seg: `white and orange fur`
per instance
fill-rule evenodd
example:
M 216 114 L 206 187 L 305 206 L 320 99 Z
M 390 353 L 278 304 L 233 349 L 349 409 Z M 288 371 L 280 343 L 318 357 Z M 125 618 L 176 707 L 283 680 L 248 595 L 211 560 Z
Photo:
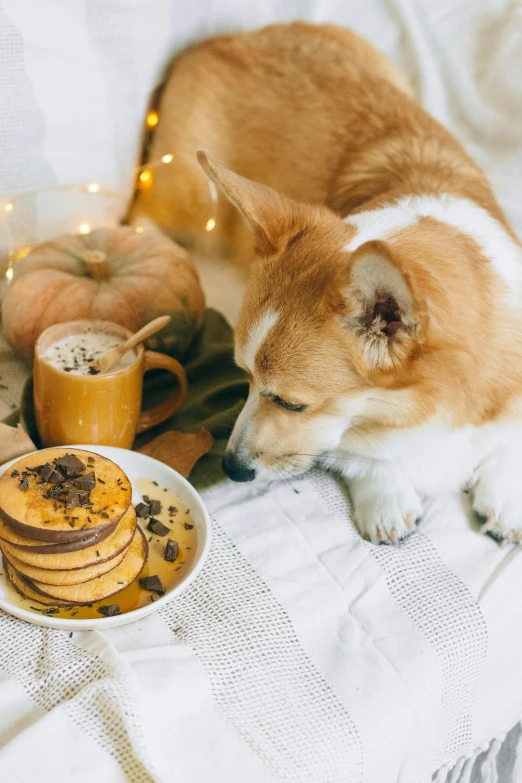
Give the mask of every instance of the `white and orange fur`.
M 522 251 L 484 176 L 457 141 L 416 103 L 403 76 L 382 55 L 348 30 L 331 26 L 296 23 L 207 40 L 175 61 L 163 95 L 151 157 L 172 153 L 182 160 L 197 153 L 202 166 L 224 194 L 216 216 L 223 244 L 245 258 L 255 255 L 235 333 L 236 361 L 250 376 L 250 394 L 231 436 L 223 467 L 236 480 L 301 473 L 317 462 L 342 474 L 348 482 L 356 519 L 363 535 L 375 542 L 397 542 L 415 529 L 425 498 L 444 491 L 473 487 L 475 512 L 485 521 L 481 529 L 497 538 L 522 542 Z M 153 187 L 140 192 L 131 219 L 147 216 L 176 238 L 195 239 L 201 226 L 205 181 L 175 177 L 167 166 L 157 171 Z M 249 245 L 239 214 L 248 226 L 254 241 Z

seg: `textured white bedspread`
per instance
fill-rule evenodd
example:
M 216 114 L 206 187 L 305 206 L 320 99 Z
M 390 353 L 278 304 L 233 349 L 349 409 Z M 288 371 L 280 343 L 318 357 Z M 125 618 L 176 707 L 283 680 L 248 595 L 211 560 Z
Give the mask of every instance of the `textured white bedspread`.
M 183 596 L 144 622 L 105 632 L 66 633 L 33 627 L 0 614 L 0 742 L 0 780 L 10 781 L 144 781 L 234 782 L 283 780 L 363 783 L 425 783 L 439 766 L 452 763 L 510 729 L 521 716 L 522 692 L 519 670 L 522 653 L 522 560 L 517 550 L 503 549 L 471 528 L 466 512 L 466 499 L 443 498 L 430 508 L 419 532 L 399 547 L 375 546 L 362 541 L 351 522 L 343 489 L 330 477 L 318 472 L 295 481 L 262 488 L 224 483 L 205 494 L 215 522 L 211 557 L 200 578 Z M 514 783 L 517 777 L 471 779 Z M 439 780 L 452 780 L 441 769 Z
M 351 523 L 344 494 L 332 478 L 318 472 L 294 482 L 263 487 L 221 484 L 206 495 L 215 520 L 211 558 L 199 580 L 168 608 L 144 622 L 109 632 L 63 633 L 29 626 L 0 613 L 0 782 L 5 783 L 115 783 L 128 780 L 140 783 L 208 783 L 285 780 L 318 783 L 427 783 L 435 773 L 437 783 L 516 783 L 522 779 L 522 555 L 479 535 L 468 518 L 465 498 L 439 498 L 428 510 L 419 532 L 399 547 L 376 547 L 362 541 Z M 256 4 L 242 0 L 2 0 L 0 16 L 0 199 L 34 186 L 94 181 L 129 192 L 148 95 L 170 53 L 208 34 L 298 17 L 350 25 L 403 65 L 412 78 L 421 101 L 458 136 L 486 170 L 503 205 L 519 232 L 522 224 L 522 3 L 503 0 L 268 0 Z M 0 349 L 0 417 L 16 403 L 25 371 Z M 232 314 L 237 304 L 215 287 L 208 298 Z M 22 215 L 32 232 L 38 229 L 37 202 Z

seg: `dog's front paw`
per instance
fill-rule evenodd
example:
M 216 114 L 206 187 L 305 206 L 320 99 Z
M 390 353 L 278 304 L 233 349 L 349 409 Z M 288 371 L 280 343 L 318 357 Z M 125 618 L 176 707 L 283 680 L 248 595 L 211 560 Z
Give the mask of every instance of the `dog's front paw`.
M 522 478 L 516 464 L 508 460 L 493 456 L 480 465 L 475 472 L 472 483 L 474 494 L 473 509 L 482 522 L 481 531 L 498 541 L 505 540 L 514 543 L 522 543 Z
M 350 489 L 356 522 L 363 536 L 375 544 L 390 543 L 396 543 L 408 536 L 416 529 L 416 525 L 422 514 L 422 504 L 414 488 L 400 480 L 395 481 L 372 478 L 357 478 L 350 481 Z

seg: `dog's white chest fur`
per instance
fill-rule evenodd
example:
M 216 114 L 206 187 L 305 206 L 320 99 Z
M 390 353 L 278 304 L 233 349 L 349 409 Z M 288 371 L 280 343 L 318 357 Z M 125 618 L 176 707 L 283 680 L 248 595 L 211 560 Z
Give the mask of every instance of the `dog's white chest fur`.
M 480 458 L 476 431 L 471 427 L 451 432 L 434 424 L 429 424 L 413 429 L 373 433 L 369 430 L 365 433 L 357 428 L 345 434 L 339 453 L 345 466 L 340 468 L 344 474 L 364 476 L 372 473 L 377 475 L 393 466 L 406 476 L 420 495 L 431 495 L 438 492 L 458 489 L 465 485 Z
M 450 432 L 433 423 L 415 429 L 384 433 L 373 440 L 369 433 L 365 443 L 357 433 L 347 430 L 340 445 L 324 463 L 348 478 L 356 517 L 363 532 L 374 542 L 396 541 L 409 533 L 421 516 L 423 499 L 441 492 L 454 491 L 470 486 L 474 494 L 473 510 L 486 522 L 482 530 L 500 539 L 522 542 L 522 449 L 522 424 L 490 424 L 480 428 L 469 427 Z

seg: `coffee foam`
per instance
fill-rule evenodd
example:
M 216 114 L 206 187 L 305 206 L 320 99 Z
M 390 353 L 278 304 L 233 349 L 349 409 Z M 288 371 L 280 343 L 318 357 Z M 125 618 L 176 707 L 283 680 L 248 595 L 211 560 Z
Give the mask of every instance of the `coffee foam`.
M 63 371 L 78 375 L 94 375 L 98 374 L 96 363 L 105 354 L 123 344 L 124 339 L 116 335 L 99 332 L 87 332 L 82 334 L 70 335 L 52 344 L 43 355 L 46 362 Z M 125 368 L 132 364 L 137 355 L 131 350 L 124 354 L 119 361 L 109 372 L 112 373 Z

